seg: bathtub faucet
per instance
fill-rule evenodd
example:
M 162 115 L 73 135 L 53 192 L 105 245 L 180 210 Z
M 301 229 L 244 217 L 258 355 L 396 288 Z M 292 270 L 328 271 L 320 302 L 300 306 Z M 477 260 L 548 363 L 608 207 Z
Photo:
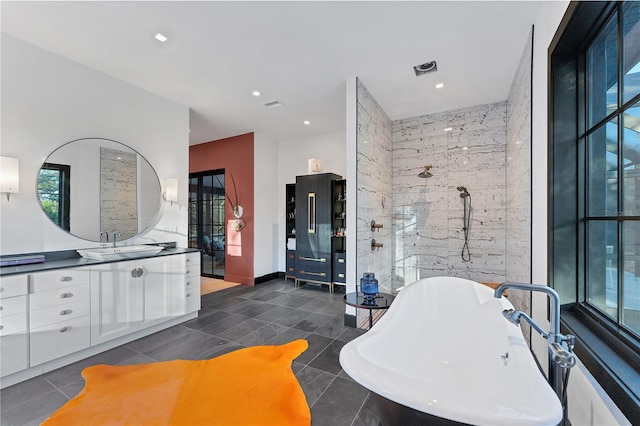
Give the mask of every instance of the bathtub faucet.
M 521 319 L 523 319 L 528 323 L 549 342 L 548 346 L 549 350 L 549 379 L 550 383 L 560 398 L 563 388 L 561 371 L 557 366 L 567 369 L 572 367 L 576 364 L 576 359 L 573 353 L 573 349 L 575 342 L 575 336 L 571 335 L 562 335 L 560 331 L 560 299 L 558 293 L 549 286 L 524 283 L 502 283 L 494 290 L 494 298 L 501 298 L 503 291 L 509 288 L 519 290 L 534 291 L 546 293 L 549 297 L 550 309 L 550 331 L 546 332 L 528 315 L 522 311 L 511 309 L 504 310 L 502 313 L 512 323 L 519 325 Z M 562 346 L 563 342 L 566 343 L 567 349 Z

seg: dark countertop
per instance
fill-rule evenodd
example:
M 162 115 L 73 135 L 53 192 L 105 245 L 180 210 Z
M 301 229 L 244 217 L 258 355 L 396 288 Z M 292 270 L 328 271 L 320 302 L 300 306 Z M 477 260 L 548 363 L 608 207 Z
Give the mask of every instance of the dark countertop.
M 167 248 L 157 254 L 145 256 L 141 256 L 129 259 L 121 259 L 106 261 L 95 260 L 82 257 L 74 250 L 69 250 L 52 252 L 30 253 L 28 254 L 37 254 L 45 256 L 45 261 L 41 263 L 37 263 L 13 266 L 0 267 L 0 277 L 21 274 L 40 272 L 50 270 L 78 267 L 134 260 L 153 257 L 164 256 L 188 253 L 200 252 L 202 250 L 191 248 Z M 11 256 L 19 256 L 17 254 Z

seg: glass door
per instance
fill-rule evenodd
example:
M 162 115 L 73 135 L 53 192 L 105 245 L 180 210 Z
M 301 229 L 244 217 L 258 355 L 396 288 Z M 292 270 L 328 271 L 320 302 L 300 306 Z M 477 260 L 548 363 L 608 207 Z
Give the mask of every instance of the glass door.
M 224 181 L 224 169 L 204 172 L 192 173 L 189 180 L 189 247 L 202 249 L 202 275 L 211 277 L 224 278 L 225 268 L 226 237 L 225 232 L 225 204 Z

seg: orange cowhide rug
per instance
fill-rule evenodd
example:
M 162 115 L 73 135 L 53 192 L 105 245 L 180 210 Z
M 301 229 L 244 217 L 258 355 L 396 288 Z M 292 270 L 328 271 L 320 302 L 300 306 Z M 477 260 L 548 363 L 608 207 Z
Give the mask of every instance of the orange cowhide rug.
M 83 370 L 82 375 L 86 381 L 85 389 L 48 418 L 42 425 L 286 425 L 311 425 L 310 411 L 303 392 L 291 369 L 291 362 L 309 347 L 306 340 L 297 340 L 281 346 L 257 346 L 239 350 L 211 359 L 200 361 L 179 360 L 128 366 L 96 365 Z

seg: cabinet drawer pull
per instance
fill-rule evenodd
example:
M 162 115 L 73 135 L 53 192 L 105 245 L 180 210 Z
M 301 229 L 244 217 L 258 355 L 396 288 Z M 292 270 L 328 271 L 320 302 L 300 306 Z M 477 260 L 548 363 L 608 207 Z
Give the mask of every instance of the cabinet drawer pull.
M 5 327 L 3 325 L 0 325 L 0 330 L 1 330 Z
M 186 295 L 187 299 L 189 297 L 191 297 L 191 295 L 192 294 L 188 293 Z
M 192 272 L 190 270 L 186 270 L 186 274 L 188 275 Z
M 287 269 L 291 272 L 295 271 L 294 270 L 294 269 L 295 268 L 291 267 Z
M 345 263 L 345 259 L 340 258 L 339 260 L 338 258 L 338 263 Z
M 62 316 L 71 314 L 73 311 L 69 309 L 68 310 L 64 310 L 60 311 L 60 315 Z
M 59 330 L 62 333 L 66 332 L 71 328 L 67 326 L 63 327 Z
M 186 262 L 189 263 L 191 261 L 190 258 L 186 258 Z
M 0 292 L 3 292 L 5 289 L 2 287 L 0 287 Z
M 313 258 L 301 256 L 298 258 L 301 260 L 309 261 L 322 262 L 322 263 L 326 262 L 326 258 Z
M 326 273 L 322 272 L 322 273 L 309 272 L 301 271 L 301 274 L 317 276 L 324 277 L 326 276 Z
M 2 305 L 1 307 L 0 305 L 0 311 L 4 310 L 3 309 Z
M 62 293 L 60 294 L 60 298 L 69 298 L 73 297 L 73 293 L 69 292 L 67 293 Z
M 339 278 L 343 278 L 346 276 L 344 274 L 340 273 L 338 275 Z
M 144 271 L 142 268 L 138 267 L 136 268 L 134 268 L 131 272 L 131 276 L 135 278 L 141 277 L 143 275 Z
M 59 278 L 59 281 L 64 282 L 68 282 L 73 280 L 73 277 L 69 276 L 63 276 Z

